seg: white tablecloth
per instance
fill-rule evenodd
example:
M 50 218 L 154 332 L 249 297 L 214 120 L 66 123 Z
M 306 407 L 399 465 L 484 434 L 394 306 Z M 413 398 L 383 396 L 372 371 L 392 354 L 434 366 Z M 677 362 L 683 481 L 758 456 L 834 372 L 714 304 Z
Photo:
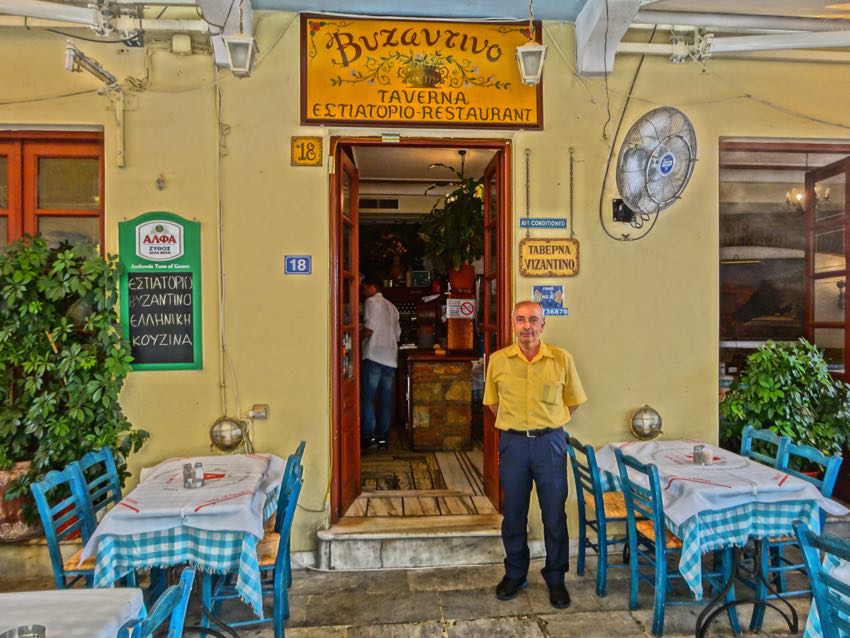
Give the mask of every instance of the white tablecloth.
M 120 627 L 127 621 L 138 617 L 144 608 L 142 590 L 133 588 L 115 589 L 81 589 L 22 592 L 0 594 L 0 633 L 19 626 L 37 624 L 45 626 L 47 638 L 115 638 Z
M 242 454 L 238 455 L 177 458 L 168 460 L 142 473 L 143 481 L 106 515 L 85 547 L 82 559 L 95 555 L 100 538 L 104 535 L 125 535 L 159 531 L 182 526 L 211 531 L 225 530 L 249 533 L 259 539 L 263 536 L 263 510 L 267 495 L 282 479 L 285 464 L 278 456 L 267 454 Z M 194 463 L 201 461 L 208 480 L 202 488 L 186 489 L 183 485 L 183 463 Z
M 814 485 L 784 472 L 761 464 L 734 453 L 698 441 L 680 440 L 663 441 L 656 440 L 647 442 L 625 442 L 606 444 L 597 454 L 598 467 L 619 477 L 614 449 L 620 448 L 625 455 L 633 456 L 643 463 L 656 465 L 659 471 L 665 516 L 676 525 L 681 525 L 690 518 L 706 511 L 718 511 L 752 502 L 773 503 L 792 501 L 814 501 L 823 509 L 832 514 L 844 515 L 849 511 L 836 502 L 824 497 Z M 692 456 L 694 444 L 704 445 L 706 453 L 711 453 L 713 460 L 712 465 L 698 465 L 693 463 Z

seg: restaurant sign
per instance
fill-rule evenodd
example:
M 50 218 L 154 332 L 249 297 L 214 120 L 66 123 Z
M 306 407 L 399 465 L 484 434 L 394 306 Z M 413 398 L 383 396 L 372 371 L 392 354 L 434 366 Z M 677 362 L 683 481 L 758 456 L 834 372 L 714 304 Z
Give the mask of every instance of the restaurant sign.
M 520 275 L 528 277 L 565 277 L 578 275 L 579 269 L 579 245 L 577 239 L 548 239 L 528 238 L 521 240 L 519 248 L 519 261 Z
M 303 14 L 301 23 L 302 55 L 302 124 L 399 125 L 422 126 L 542 129 L 542 86 L 522 85 L 515 55 L 515 49 L 529 41 L 529 23 L 477 23 L 335 18 Z M 539 42 L 541 29 L 538 23 L 535 33 Z
M 119 258 L 122 268 L 120 283 L 120 312 L 123 331 L 130 344 L 133 370 L 155 370 L 202 369 L 200 235 L 200 224 L 167 212 L 150 212 L 119 224 Z

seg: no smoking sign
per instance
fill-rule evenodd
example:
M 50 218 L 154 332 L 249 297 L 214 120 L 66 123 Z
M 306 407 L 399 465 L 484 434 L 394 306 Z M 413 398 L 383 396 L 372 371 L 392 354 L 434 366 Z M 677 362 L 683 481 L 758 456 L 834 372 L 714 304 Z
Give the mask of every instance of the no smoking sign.
M 473 319 L 475 315 L 476 304 L 474 299 L 448 299 L 446 313 L 448 319 Z

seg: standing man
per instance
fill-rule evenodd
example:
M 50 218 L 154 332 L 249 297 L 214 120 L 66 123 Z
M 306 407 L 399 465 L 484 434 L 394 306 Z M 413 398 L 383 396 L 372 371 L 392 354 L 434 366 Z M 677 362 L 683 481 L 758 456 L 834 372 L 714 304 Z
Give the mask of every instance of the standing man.
M 393 383 L 397 366 L 398 342 L 401 334 L 398 309 L 382 296 L 380 280 L 373 276 L 369 276 L 364 279 L 362 286 L 365 299 L 364 306 L 364 321 L 361 327 L 361 336 L 365 338 L 362 348 L 361 383 L 361 422 L 360 426 L 361 450 L 386 447 L 393 406 Z M 376 424 L 375 403 L 376 395 L 380 401 L 380 414 Z
M 569 544 L 565 508 L 568 487 L 566 465 L 567 444 L 563 427 L 577 408 L 586 398 L 572 356 L 563 349 L 543 343 L 540 338 L 545 325 L 543 307 L 537 302 L 520 301 L 512 311 L 512 327 L 518 343 L 493 353 L 487 368 L 483 403 L 496 415 L 495 427 L 499 430 L 500 482 L 504 494 L 502 535 L 505 551 L 505 576 L 495 589 L 499 600 L 510 600 L 526 585 L 530 558 L 527 542 L 527 522 L 532 480 L 536 485 L 543 520 L 546 561 L 541 572 L 549 590 L 550 603 L 559 610 L 570 606 L 570 597 L 563 581 L 569 566 Z

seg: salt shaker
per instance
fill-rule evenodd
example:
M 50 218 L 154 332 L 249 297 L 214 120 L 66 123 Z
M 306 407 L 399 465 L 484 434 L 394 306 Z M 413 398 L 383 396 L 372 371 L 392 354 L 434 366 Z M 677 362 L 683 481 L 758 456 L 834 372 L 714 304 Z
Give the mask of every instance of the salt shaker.
M 194 487 L 194 472 L 191 463 L 183 463 L 183 482 L 184 488 L 190 489 Z
M 695 445 L 693 449 L 693 464 L 703 464 L 704 452 L 704 445 Z
M 199 461 L 194 464 L 194 486 L 197 488 L 203 487 L 205 483 L 204 474 L 203 463 Z

